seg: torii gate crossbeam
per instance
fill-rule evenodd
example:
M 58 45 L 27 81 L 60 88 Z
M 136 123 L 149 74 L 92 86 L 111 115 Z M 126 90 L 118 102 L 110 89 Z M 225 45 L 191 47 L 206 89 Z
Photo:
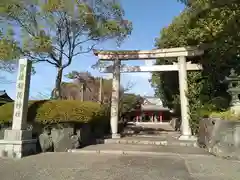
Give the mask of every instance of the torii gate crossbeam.
M 195 47 L 181 47 L 179 48 L 161 49 L 146 51 L 110 51 L 100 51 L 94 50 L 94 54 L 102 61 L 114 61 L 113 69 L 104 71 L 113 74 L 112 89 L 111 114 L 111 122 L 112 138 L 119 138 L 120 136 L 118 133 L 119 98 L 120 82 L 120 72 L 144 72 L 179 71 L 179 82 L 180 94 L 182 123 L 181 124 L 181 133 L 180 140 L 190 140 L 194 139 L 191 132 L 189 120 L 189 105 L 187 95 L 188 88 L 187 81 L 187 70 L 200 70 L 203 68 L 196 64 L 191 64 L 186 62 L 186 57 L 197 56 L 203 55 L 204 51 Z M 127 67 L 121 69 L 121 60 L 137 60 L 141 59 L 148 60 L 152 59 L 161 58 L 161 57 L 168 58 L 177 58 L 178 62 L 179 63 L 171 65 L 149 66 L 135 66 L 131 68 Z

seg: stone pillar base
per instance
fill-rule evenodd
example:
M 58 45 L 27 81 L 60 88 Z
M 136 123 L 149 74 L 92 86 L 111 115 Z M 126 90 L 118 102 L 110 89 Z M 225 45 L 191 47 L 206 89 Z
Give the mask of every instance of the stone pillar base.
M 112 134 L 112 139 L 117 139 L 121 138 L 121 135 L 117 133 L 116 134 Z
M 184 141 L 196 141 L 197 139 L 197 137 L 196 136 L 188 135 L 182 135 L 177 139 Z
M 14 141 L 0 140 L 0 157 L 17 158 L 21 158 L 25 156 L 31 155 L 36 153 L 36 141 L 38 140 L 33 139 L 32 140 Z
M 4 139 L 2 140 L 0 140 L 0 157 L 19 158 L 21 158 L 28 155 L 35 154 L 36 152 L 36 144 L 37 140 L 36 139 L 32 139 L 32 133 L 31 131 L 23 130 L 5 130 L 4 135 Z

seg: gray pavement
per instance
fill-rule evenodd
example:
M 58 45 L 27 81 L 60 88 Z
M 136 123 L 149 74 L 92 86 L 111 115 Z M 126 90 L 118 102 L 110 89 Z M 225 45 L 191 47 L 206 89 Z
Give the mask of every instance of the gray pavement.
M 221 159 L 210 156 L 173 156 L 169 155 L 157 156 L 118 155 L 100 154 L 61 153 L 47 153 L 28 157 L 18 160 L 0 159 L 0 180 L 86 180 L 155 180 L 236 180 L 240 179 L 240 162 Z
M 208 156 L 210 155 L 205 149 L 193 147 L 179 146 L 166 146 L 146 145 L 126 144 L 99 144 L 97 145 L 93 145 L 80 149 L 71 150 L 71 152 L 80 153 L 97 153 L 118 154 L 129 154 L 144 155 L 148 154 L 149 155 L 168 155 L 179 156 L 188 155 Z
M 157 137 L 130 137 L 122 138 L 129 140 L 130 144 L 101 144 L 89 146 L 72 152 L 64 153 L 48 153 L 31 156 L 18 160 L 13 160 L 0 158 L 0 180 L 236 180 L 240 179 L 240 162 L 236 161 L 220 159 L 212 156 L 204 150 L 196 147 L 176 146 L 162 146 L 149 144 L 147 145 L 132 143 L 132 141 L 157 141 L 162 139 L 170 142 L 174 141 L 176 133 L 171 132 L 166 134 L 162 134 Z

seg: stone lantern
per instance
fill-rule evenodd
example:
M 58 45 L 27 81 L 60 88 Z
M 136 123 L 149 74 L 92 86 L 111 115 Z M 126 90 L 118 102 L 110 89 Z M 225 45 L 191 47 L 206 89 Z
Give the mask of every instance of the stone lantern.
M 240 93 L 240 76 L 236 73 L 234 69 L 232 69 L 229 76 L 225 78 L 225 82 L 226 80 L 229 84 L 228 89 L 228 93 L 230 94 L 231 98 L 231 110 L 233 110 L 236 114 L 240 113 L 240 101 L 239 97 Z

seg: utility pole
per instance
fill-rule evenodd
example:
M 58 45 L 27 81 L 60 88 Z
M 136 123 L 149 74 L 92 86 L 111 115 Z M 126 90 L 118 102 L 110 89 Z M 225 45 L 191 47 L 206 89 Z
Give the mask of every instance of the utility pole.
M 99 82 L 99 99 L 98 100 L 101 105 L 102 103 L 102 94 L 103 92 L 102 91 L 103 79 L 104 78 L 100 77 Z
M 85 84 L 81 83 L 81 100 L 83 103 L 84 99 L 84 85 Z

